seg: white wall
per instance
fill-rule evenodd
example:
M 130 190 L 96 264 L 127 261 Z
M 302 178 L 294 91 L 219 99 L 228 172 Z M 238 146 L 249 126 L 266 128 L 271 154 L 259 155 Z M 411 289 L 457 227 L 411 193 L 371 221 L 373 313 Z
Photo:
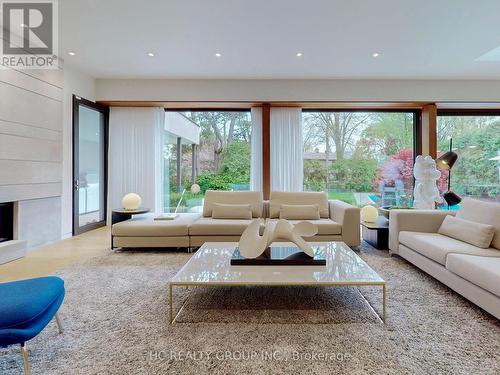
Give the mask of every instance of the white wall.
M 18 201 L 14 225 L 16 239 L 25 240 L 29 248 L 48 243 L 59 239 L 61 231 L 62 152 L 62 142 L 63 74 L 61 70 L 24 70 L 0 69 L 0 202 Z
M 154 101 L 432 101 L 464 101 L 468 102 L 493 101 L 500 101 L 500 80 L 336 80 L 232 80 L 146 79 L 97 79 L 96 84 L 97 100 Z
M 64 74 L 63 105 L 63 162 L 62 169 L 63 173 L 62 186 L 62 202 L 61 206 L 62 212 L 62 227 L 61 225 L 62 238 L 72 236 L 72 195 L 73 191 L 72 172 L 72 138 L 73 134 L 72 129 L 72 104 L 73 94 L 89 100 L 94 101 L 96 97 L 95 90 L 95 82 L 93 78 L 79 71 L 65 65 Z
M 62 72 L 57 70 L 53 71 L 18 71 L 10 69 L 0 69 L 0 202 L 16 201 L 57 196 L 61 195 L 62 137 Z

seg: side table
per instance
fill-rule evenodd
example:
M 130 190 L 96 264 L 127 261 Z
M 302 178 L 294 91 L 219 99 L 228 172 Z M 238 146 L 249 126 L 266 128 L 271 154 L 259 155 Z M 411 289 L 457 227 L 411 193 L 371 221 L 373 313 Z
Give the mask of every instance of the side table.
M 139 209 L 135 210 L 127 210 L 122 208 L 114 209 L 112 211 L 112 219 L 111 221 L 112 225 L 129 219 L 134 215 L 147 213 L 151 210 L 148 208 L 140 207 Z
M 382 250 L 388 249 L 389 231 L 389 221 L 386 217 L 382 216 L 378 216 L 375 222 L 361 222 L 362 230 L 362 238 L 371 245 L 376 248 Z

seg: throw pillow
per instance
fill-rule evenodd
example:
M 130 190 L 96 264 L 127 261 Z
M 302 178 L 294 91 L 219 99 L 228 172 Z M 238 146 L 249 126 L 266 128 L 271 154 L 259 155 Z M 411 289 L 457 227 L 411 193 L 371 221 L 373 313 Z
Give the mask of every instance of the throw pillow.
M 252 214 L 251 205 L 247 204 L 226 204 L 214 203 L 212 210 L 212 218 L 217 219 L 252 219 Z
M 438 233 L 470 244 L 482 248 L 489 248 L 494 235 L 494 227 L 491 225 L 483 224 L 447 215 L 439 228 Z
M 465 197 L 460 204 L 461 208 L 457 211 L 456 217 L 488 225 L 492 225 L 495 229 L 495 233 L 491 245 L 500 250 L 500 203 L 482 201 Z
M 311 205 L 290 205 L 282 204 L 280 207 L 280 214 L 279 219 L 300 220 L 320 220 L 320 214 L 319 205 L 315 204 Z

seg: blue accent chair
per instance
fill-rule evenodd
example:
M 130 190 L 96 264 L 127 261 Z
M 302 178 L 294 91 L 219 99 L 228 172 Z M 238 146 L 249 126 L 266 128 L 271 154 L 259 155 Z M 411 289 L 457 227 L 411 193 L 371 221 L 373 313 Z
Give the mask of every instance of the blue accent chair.
M 63 330 L 57 312 L 63 301 L 65 293 L 64 282 L 60 277 L 49 276 L 45 277 L 2 283 L 0 283 L 0 347 L 4 347 L 12 345 L 20 345 L 24 368 L 26 375 L 30 374 L 28 354 L 25 343 L 39 334 L 55 316 L 55 318 L 60 334 Z

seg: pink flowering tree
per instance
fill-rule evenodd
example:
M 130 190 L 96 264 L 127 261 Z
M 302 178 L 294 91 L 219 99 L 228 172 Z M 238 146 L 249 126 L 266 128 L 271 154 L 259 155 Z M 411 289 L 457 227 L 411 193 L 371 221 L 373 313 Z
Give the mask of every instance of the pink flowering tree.
M 373 181 L 373 186 L 376 192 L 382 183 L 387 186 L 395 186 L 395 181 L 400 180 L 403 182 L 405 189 L 409 190 L 413 189 L 414 180 L 413 175 L 413 166 L 414 162 L 413 157 L 413 149 L 402 149 L 396 154 L 391 156 L 389 160 L 379 166 L 376 172 L 376 175 Z M 438 182 L 438 187 L 440 191 L 445 191 L 447 182 L 447 173 L 441 170 L 441 176 Z

